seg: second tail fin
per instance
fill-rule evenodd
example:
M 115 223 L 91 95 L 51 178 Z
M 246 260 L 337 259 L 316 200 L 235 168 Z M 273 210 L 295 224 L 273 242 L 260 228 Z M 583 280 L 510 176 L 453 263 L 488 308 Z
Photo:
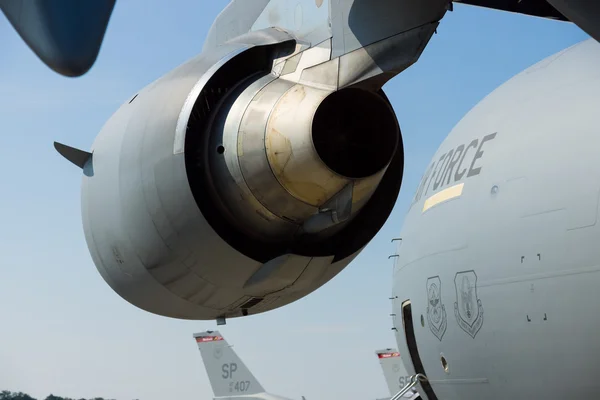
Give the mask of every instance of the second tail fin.
M 393 396 L 401 390 L 405 385 L 409 383 L 411 378 L 406 369 L 397 350 L 388 348 L 389 349 L 380 350 L 376 351 L 379 360 L 384 374 L 385 379 L 389 389 L 391 397 Z
M 230 397 L 244 395 L 251 395 L 266 392 L 262 386 L 218 331 L 208 331 L 200 333 L 193 334 L 198 345 L 215 397 Z

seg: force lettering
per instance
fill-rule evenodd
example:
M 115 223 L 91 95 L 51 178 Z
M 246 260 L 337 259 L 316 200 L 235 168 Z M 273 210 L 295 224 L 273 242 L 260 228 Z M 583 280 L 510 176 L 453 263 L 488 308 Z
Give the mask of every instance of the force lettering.
M 448 151 L 440 156 L 438 160 L 433 162 L 422 177 L 421 181 L 413 200 L 411 206 L 418 202 L 424 197 L 452 184 L 455 184 L 463 180 L 480 174 L 482 168 L 481 159 L 484 154 L 484 145 L 495 138 L 497 133 L 492 133 L 480 139 L 474 139 L 468 143 L 461 144 L 455 148 Z

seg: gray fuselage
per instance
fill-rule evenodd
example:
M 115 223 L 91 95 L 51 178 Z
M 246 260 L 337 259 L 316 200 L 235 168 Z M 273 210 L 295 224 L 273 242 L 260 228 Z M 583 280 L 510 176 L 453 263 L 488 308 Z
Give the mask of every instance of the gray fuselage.
M 455 400 L 598 398 L 600 394 L 597 360 L 600 353 L 600 316 L 597 312 L 600 263 L 600 227 L 598 221 L 600 186 L 600 111 L 600 46 L 595 40 L 588 40 L 547 58 L 511 79 L 488 96 L 460 121 L 434 155 L 416 193 L 403 227 L 393 279 L 393 309 L 398 347 L 409 373 L 422 372 L 430 379 L 430 388 L 419 388 L 423 397 Z

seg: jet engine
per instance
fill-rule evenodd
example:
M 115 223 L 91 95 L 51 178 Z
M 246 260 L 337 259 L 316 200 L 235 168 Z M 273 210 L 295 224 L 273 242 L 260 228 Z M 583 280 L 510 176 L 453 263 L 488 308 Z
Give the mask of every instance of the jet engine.
M 120 108 L 103 127 L 89 154 L 57 143 L 60 153 L 83 169 L 82 216 L 87 245 L 100 274 L 117 293 L 132 304 L 153 313 L 176 318 L 206 320 L 260 313 L 292 302 L 317 289 L 341 271 L 377 233 L 390 214 L 400 189 L 403 170 L 403 147 L 397 117 L 380 87 L 362 84 L 341 86 L 338 74 L 340 59 L 332 61 L 330 44 L 308 47 L 275 29 L 254 32 L 199 55 L 143 89 Z

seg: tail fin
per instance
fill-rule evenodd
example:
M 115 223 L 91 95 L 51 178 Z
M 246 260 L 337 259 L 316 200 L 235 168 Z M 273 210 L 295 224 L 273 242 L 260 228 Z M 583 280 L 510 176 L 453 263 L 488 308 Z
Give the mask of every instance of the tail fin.
M 200 333 L 193 334 L 198 345 L 215 397 L 229 397 L 243 395 L 251 395 L 266 392 L 246 366 L 223 337 L 218 331 L 207 331 Z
M 396 349 L 387 349 L 375 351 L 379 359 L 391 396 L 393 396 L 401 390 L 404 386 L 410 382 L 410 376 L 404 366 L 399 353 Z

